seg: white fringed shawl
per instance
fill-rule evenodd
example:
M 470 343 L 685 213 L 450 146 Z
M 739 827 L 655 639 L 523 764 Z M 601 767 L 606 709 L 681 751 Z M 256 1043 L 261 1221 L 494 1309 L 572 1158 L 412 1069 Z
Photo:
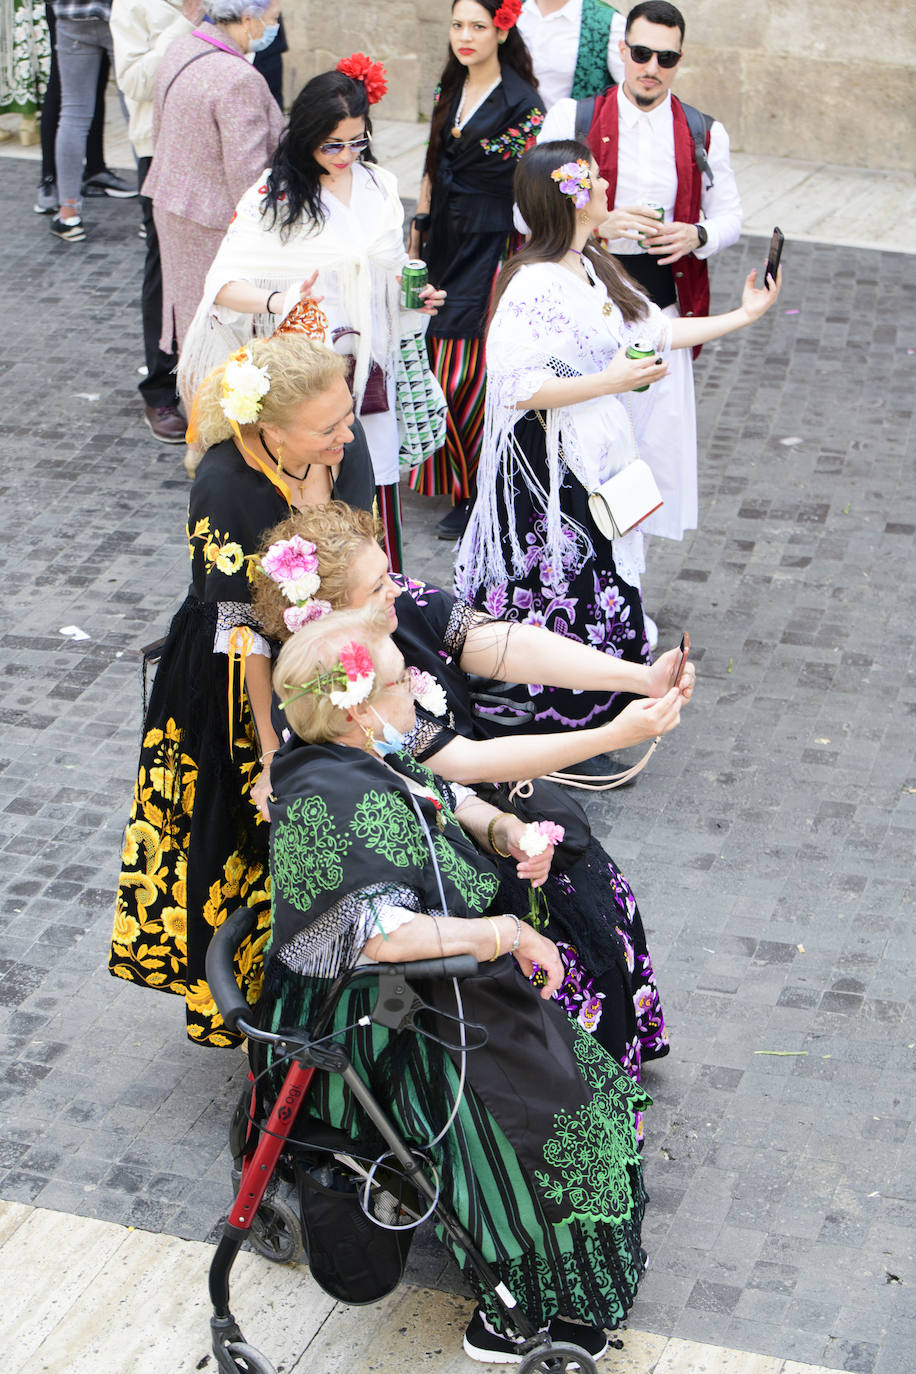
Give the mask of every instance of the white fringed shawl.
M 593 374 L 606 368 L 620 348 L 638 340 L 652 344 L 663 355 L 670 347 L 670 325 L 656 306 L 648 301 L 648 318 L 627 324 L 586 261 L 591 287 L 558 263 L 529 264 L 518 271 L 503 294 L 486 340 L 487 393 L 477 500 L 457 557 L 457 585 L 468 598 L 479 588 L 524 575 L 524 554 L 516 528 L 501 529 L 497 517 L 497 490 L 501 489 L 506 509 L 512 511 L 515 491 L 528 486 L 547 513 L 547 543 L 553 567 L 561 570 L 574 556 L 579 567 L 593 552 L 590 533 L 560 514 L 561 458 L 589 492 L 632 461 L 651 405 L 651 393 L 614 395 L 546 411 L 546 434 L 549 486 L 546 492 L 515 438 L 515 425 L 522 415 L 515 405 L 555 377 Z M 614 559 L 622 578 L 637 585 L 642 567 L 642 534 L 637 530 L 614 542 Z
M 178 372 L 179 392 L 189 406 L 203 377 L 254 336 L 271 334 L 279 320 L 273 315 L 239 313 L 213 304 L 218 293 L 230 281 L 240 280 L 267 291 L 287 292 L 286 308 L 292 307 L 303 280 L 318 268 L 314 294 L 325 298 L 320 306 L 328 314 L 330 328 L 344 324 L 359 331 L 354 387 L 357 403 L 361 397 L 372 360 L 390 375 L 400 335 L 397 275 L 407 257 L 403 244 L 403 210 L 394 175 L 377 166 L 355 163 L 351 210 L 370 193 L 372 214 L 360 217 L 358 237 L 337 231 L 337 207 L 318 229 L 297 225 L 288 236 L 261 215 L 267 172 L 244 194 L 206 278 L 204 293 L 184 341 Z

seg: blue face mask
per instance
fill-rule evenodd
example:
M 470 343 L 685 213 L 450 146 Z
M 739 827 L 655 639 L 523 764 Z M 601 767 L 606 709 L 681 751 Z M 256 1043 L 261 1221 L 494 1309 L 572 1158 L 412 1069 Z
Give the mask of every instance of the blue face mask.
M 392 726 L 389 722 L 383 721 L 374 707 L 370 707 L 382 726 L 382 739 L 375 738 L 373 748 L 383 757 L 389 754 L 400 752 L 406 747 L 406 735 Z
M 251 54 L 263 51 L 269 47 L 276 38 L 279 32 L 279 23 L 269 25 L 265 25 L 262 35 L 256 39 L 250 39 L 248 50 Z

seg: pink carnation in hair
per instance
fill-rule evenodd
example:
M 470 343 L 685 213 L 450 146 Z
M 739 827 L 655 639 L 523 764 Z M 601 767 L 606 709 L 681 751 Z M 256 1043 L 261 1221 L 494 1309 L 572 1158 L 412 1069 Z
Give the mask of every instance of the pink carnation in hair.
M 370 675 L 374 674 L 374 666 L 371 656 L 365 646 L 353 641 L 343 647 L 340 653 L 340 662 L 350 683 Z
M 305 574 L 315 574 L 318 570 L 318 563 L 316 545 L 298 535 L 293 535 L 291 539 L 278 541 L 270 546 L 261 559 L 262 568 L 276 582 L 292 581 Z
M 310 623 L 321 618 L 332 610 L 331 603 L 322 600 L 314 599 L 300 606 L 291 606 L 284 610 L 283 619 L 288 630 L 293 633 Z

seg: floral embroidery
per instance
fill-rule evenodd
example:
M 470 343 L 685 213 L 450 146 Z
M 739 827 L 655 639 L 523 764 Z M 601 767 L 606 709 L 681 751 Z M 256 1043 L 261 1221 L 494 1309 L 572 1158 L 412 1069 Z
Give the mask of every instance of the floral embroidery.
M 349 828 L 368 848 L 380 853 L 396 867 L 403 868 L 425 864 L 427 857 L 426 842 L 418 824 L 402 797 L 394 793 L 384 793 L 373 789 L 367 792 L 357 806 Z
M 481 138 L 480 145 L 485 154 L 500 156 L 502 160 L 517 159 L 535 144 L 539 127 L 543 124 L 544 114 L 535 107 L 526 118 L 511 126 L 498 136 L 493 138 Z
M 535 1171 L 534 1177 L 554 1204 L 568 1207 L 567 1219 L 578 1218 L 615 1223 L 630 1219 L 635 1202 L 631 1171 L 638 1164 L 635 1114 L 651 1104 L 647 1094 L 618 1068 L 591 1035 L 577 1029 L 573 1046 L 582 1076 L 592 1093 L 589 1101 L 573 1112 L 563 1111 L 554 1114 L 554 1133 L 545 1143 L 542 1151 L 548 1171 Z
M 498 880 L 493 873 L 479 872 L 468 863 L 437 831 L 433 837 L 437 857 L 443 873 L 451 882 L 472 910 L 484 910 L 495 898 L 498 887 Z
M 202 553 L 208 572 L 216 570 L 228 576 L 232 575 L 244 567 L 247 579 L 251 582 L 258 560 L 257 555 L 244 555 L 240 544 L 230 540 L 228 532 L 224 534 L 217 530 L 211 532 L 209 517 L 205 516 L 197 521 L 193 530 L 188 532 L 189 549 L 193 561 L 194 554 L 193 541 L 200 540 Z
M 336 831 L 326 805 L 319 796 L 298 798 L 290 804 L 285 818 L 276 826 L 272 839 L 273 871 L 278 892 L 292 905 L 305 912 L 311 907 L 313 899 L 322 891 L 333 891 L 343 883 L 342 860 L 351 846 L 351 840 Z

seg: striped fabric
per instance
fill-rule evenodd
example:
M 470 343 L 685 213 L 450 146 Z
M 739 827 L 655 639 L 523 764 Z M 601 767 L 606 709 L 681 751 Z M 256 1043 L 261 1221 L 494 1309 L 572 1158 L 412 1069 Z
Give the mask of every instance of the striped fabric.
M 403 571 L 403 560 L 401 514 L 398 483 L 376 486 L 377 522 L 381 527 L 390 570 L 399 573 Z
M 431 366 L 446 396 L 449 406 L 445 444 L 431 459 L 410 471 L 410 488 L 422 495 L 451 495 L 457 500 L 470 496 L 480 455 L 485 403 L 485 348 L 483 339 L 471 339 L 430 337 L 428 341 Z

